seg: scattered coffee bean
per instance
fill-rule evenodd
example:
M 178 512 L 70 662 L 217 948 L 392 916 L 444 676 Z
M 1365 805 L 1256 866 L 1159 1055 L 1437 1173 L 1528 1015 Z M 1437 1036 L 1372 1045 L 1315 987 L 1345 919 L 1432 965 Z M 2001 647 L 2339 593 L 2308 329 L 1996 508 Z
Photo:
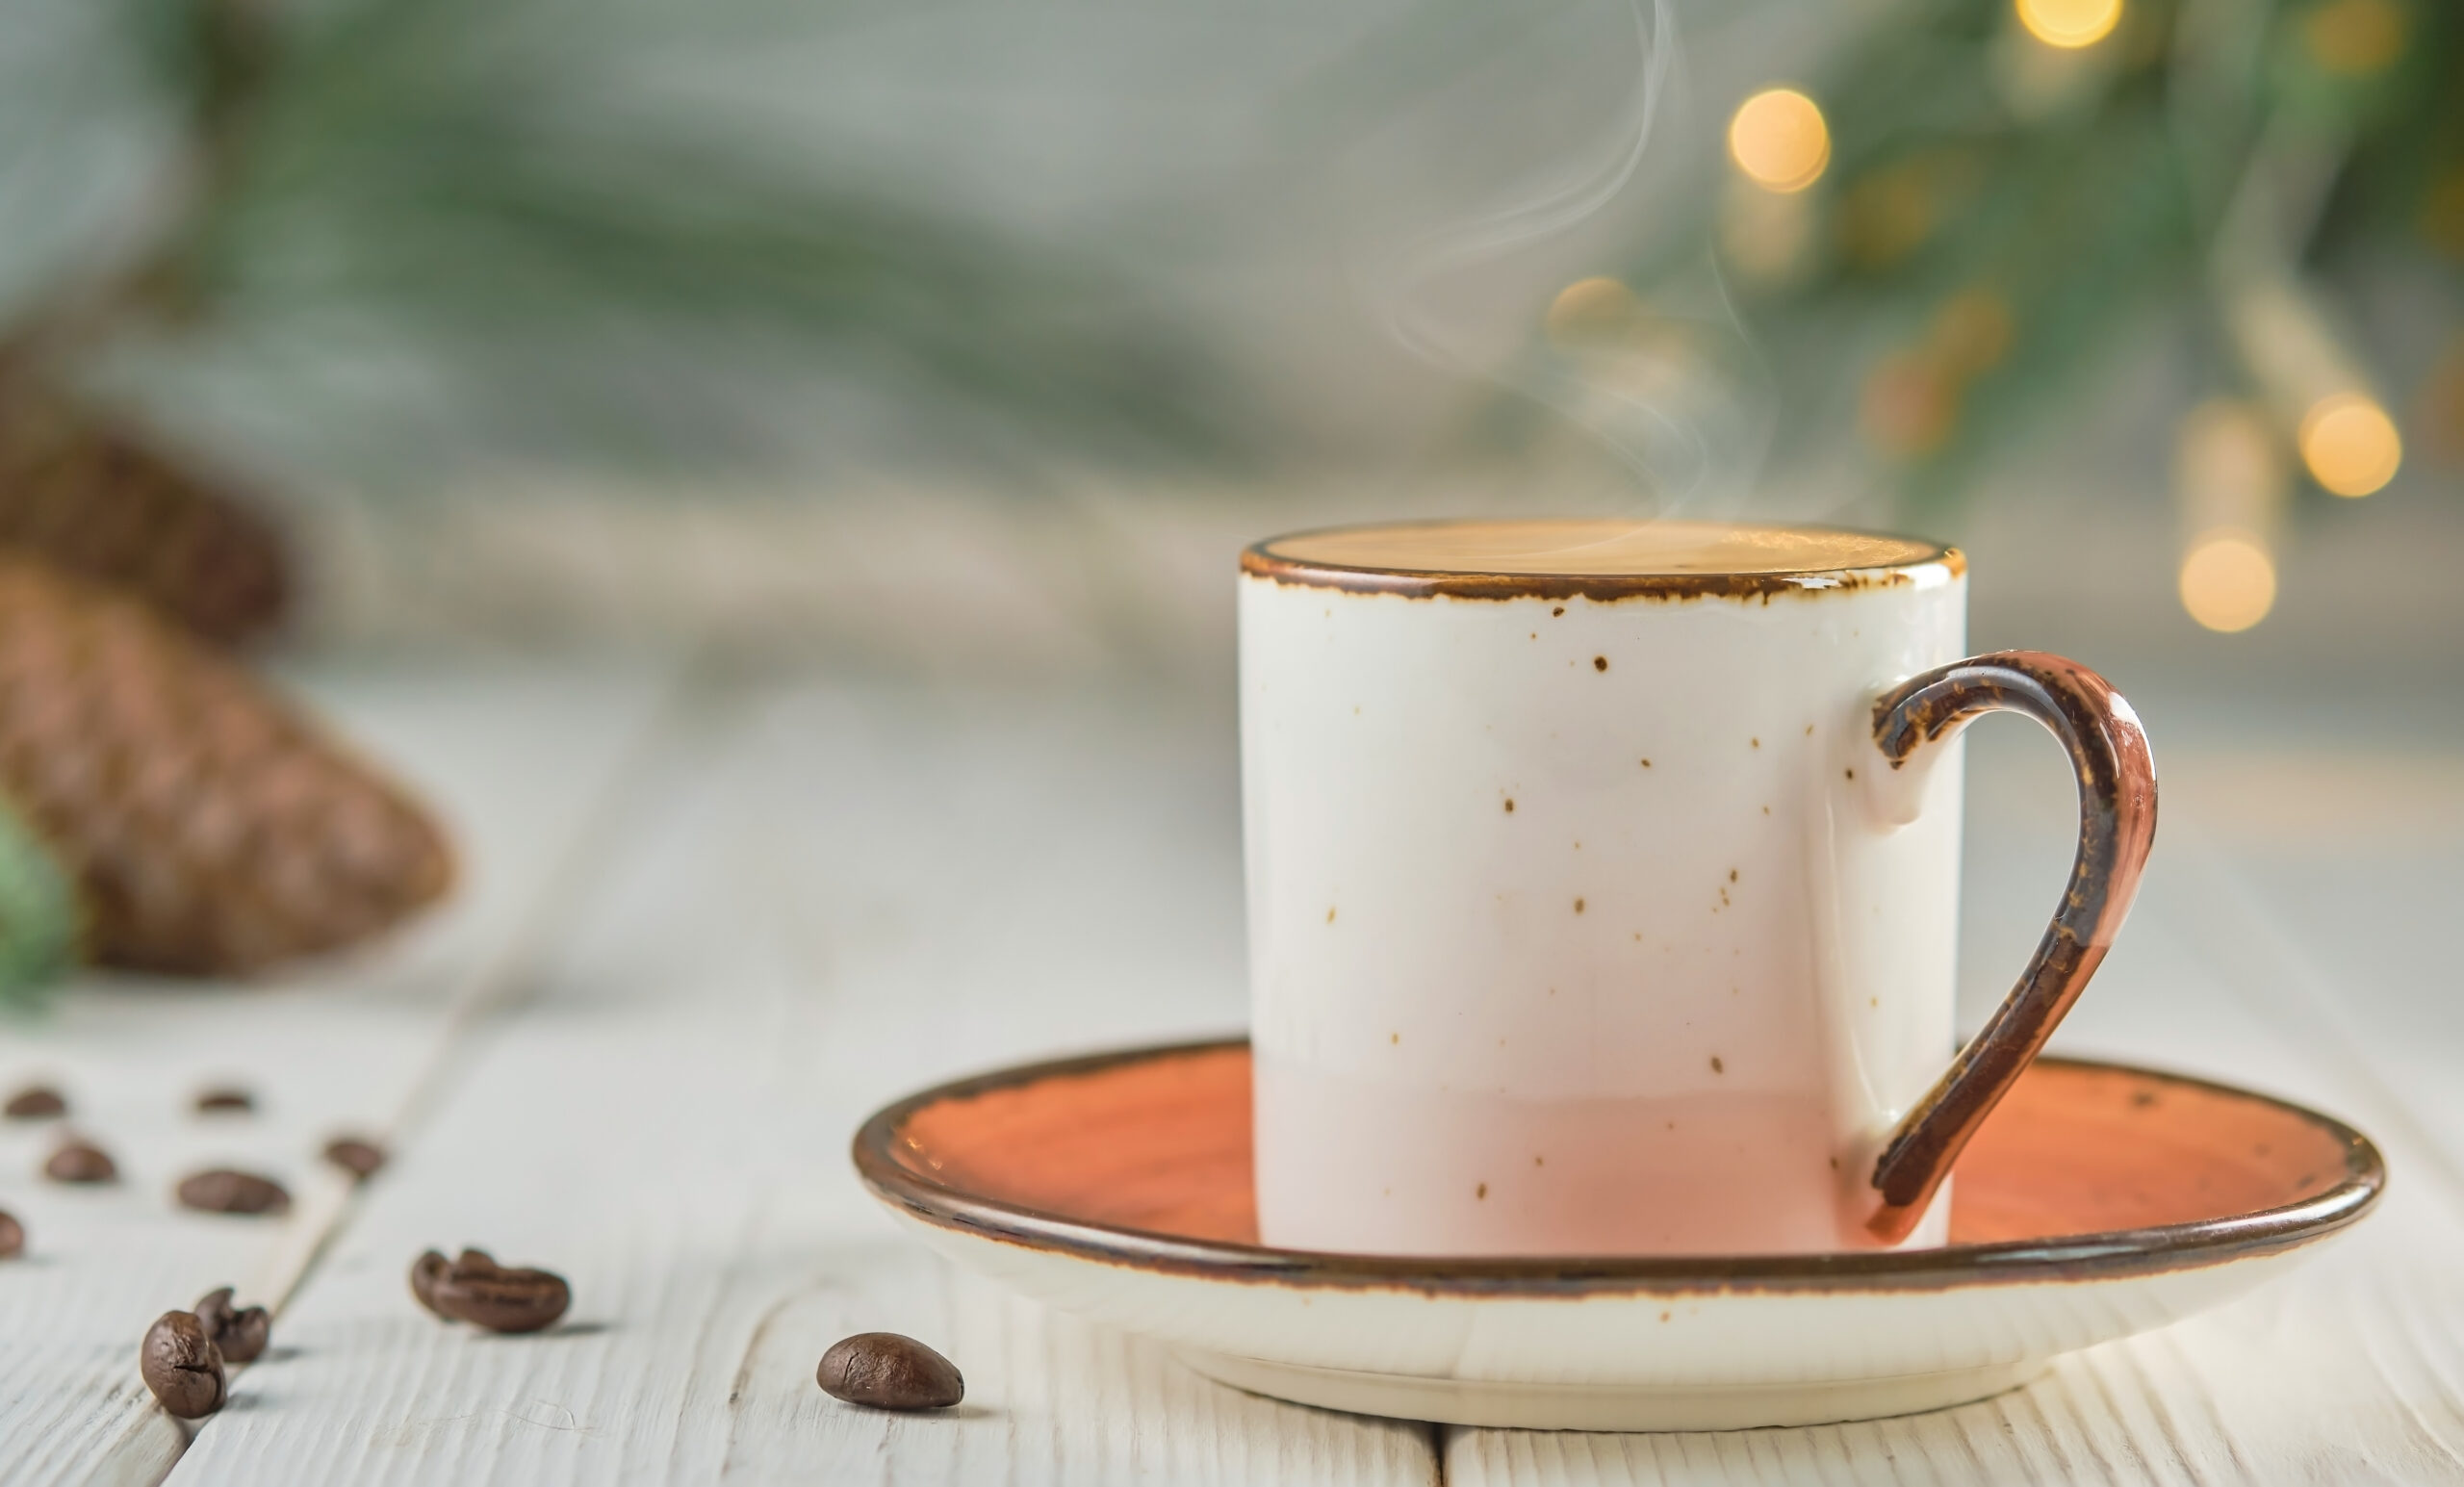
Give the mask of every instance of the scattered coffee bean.
M 372 1141 L 350 1137 L 341 1137 L 328 1142 L 321 1153 L 325 1161 L 349 1172 L 357 1179 L 364 1181 L 372 1175 L 386 1164 L 387 1154 L 383 1147 Z
M 892 1410 L 938 1409 L 956 1405 L 963 1398 L 963 1377 L 947 1358 L 915 1340 L 898 1334 L 878 1332 L 854 1335 L 834 1345 L 821 1359 L 816 1377 L 821 1388 L 835 1398 L 869 1407 Z
M 501 1267 L 483 1251 L 466 1249 L 458 1259 L 437 1269 L 425 1255 L 413 1271 L 413 1288 L 417 1294 L 424 1271 L 428 1290 L 421 1299 L 439 1315 L 500 1333 L 526 1333 L 543 1329 L 560 1319 L 570 1305 L 570 1289 L 563 1277 L 543 1269 Z
M 439 1310 L 434 1297 L 434 1285 L 449 1268 L 451 1263 L 439 1251 L 430 1249 L 419 1256 L 410 1269 L 409 1280 L 411 1291 L 423 1308 L 441 1318 L 446 1315 Z M 475 1252 L 465 1250 L 467 1255 Z
M 221 1355 L 199 1318 L 191 1311 L 171 1311 L 158 1319 L 145 1335 L 141 1351 L 141 1375 L 167 1412 L 181 1419 L 197 1419 L 217 1412 L 226 1401 L 226 1382 Z
M 192 1210 L 227 1214 L 258 1215 L 287 1211 L 291 1199 L 286 1190 L 278 1183 L 262 1175 L 227 1168 L 215 1168 L 194 1173 L 181 1180 L 175 1192 L 179 1205 Z
M 14 1258 L 22 1254 L 25 1239 L 23 1227 L 13 1216 L 5 1211 L 0 1211 L 0 1260 Z
M 194 1100 L 193 1109 L 199 1114 L 248 1113 L 254 1110 L 253 1096 L 248 1090 L 236 1088 L 215 1088 L 200 1092 Z
M 8 1119 L 32 1120 L 59 1117 L 67 1114 L 67 1105 L 64 1097 L 56 1089 L 37 1085 L 19 1090 L 7 1101 L 4 1112 Z
M 261 1355 L 270 1341 L 270 1317 L 263 1306 L 233 1307 L 234 1289 L 224 1286 L 200 1298 L 192 1310 L 226 1363 L 245 1364 Z
M 116 1181 L 117 1172 L 116 1165 L 108 1153 L 88 1141 L 71 1138 L 55 1149 L 44 1164 L 43 1174 L 54 1181 L 70 1184 L 105 1184 Z

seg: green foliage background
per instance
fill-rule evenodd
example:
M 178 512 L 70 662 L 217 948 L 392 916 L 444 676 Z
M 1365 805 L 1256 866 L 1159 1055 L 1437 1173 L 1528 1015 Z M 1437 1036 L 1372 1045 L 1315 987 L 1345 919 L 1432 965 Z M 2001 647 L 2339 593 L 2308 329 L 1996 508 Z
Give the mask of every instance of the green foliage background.
M 0 178 L 30 199 L 10 236 L 5 363 L 16 372 L 75 385 L 106 406 L 188 418 L 221 441 L 359 480 L 431 480 L 439 459 L 612 463 L 635 471 L 844 455 L 849 428 L 874 430 L 860 441 L 926 459 L 991 460 L 1056 421 L 1084 448 L 1132 459 L 1220 450 L 1214 372 L 1199 346 L 1145 301 L 1130 269 L 971 216 L 815 145 L 812 129 L 777 114 L 778 92 L 729 88 L 767 52 L 880 18 L 882 8 L 837 0 L 820 9 L 761 0 L 5 0 Z

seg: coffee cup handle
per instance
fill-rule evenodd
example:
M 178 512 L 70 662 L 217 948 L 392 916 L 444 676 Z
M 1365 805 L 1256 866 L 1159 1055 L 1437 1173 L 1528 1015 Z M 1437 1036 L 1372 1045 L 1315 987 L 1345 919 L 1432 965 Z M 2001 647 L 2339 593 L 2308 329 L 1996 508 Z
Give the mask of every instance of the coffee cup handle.
M 2015 651 L 1982 654 L 1918 675 L 1884 693 L 1873 707 L 1873 738 L 1893 775 L 1900 775 L 1922 749 L 1946 741 L 1980 714 L 2009 709 L 2033 717 L 2061 739 L 2079 781 L 2080 831 L 2076 856 L 2064 898 L 2030 962 L 2006 999 L 1923 1098 L 1900 1121 L 1881 1152 L 1870 1180 L 1881 1200 L 1866 1228 L 1887 1243 L 1911 1233 L 1968 1141 L 2034 1059 L 2100 964 L 2132 904 L 2156 826 L 2154 763 L 2143 730 L 2129 704 L 2093 671 L 2048 653 Z

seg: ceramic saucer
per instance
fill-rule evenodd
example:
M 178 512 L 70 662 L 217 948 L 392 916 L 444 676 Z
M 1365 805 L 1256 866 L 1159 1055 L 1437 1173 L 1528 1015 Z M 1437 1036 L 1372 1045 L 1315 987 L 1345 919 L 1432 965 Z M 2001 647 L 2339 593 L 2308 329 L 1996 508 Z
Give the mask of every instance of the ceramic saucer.
M 1935 1249 L 1828 1255 L 1450 1259 L 1306 1253 L 1258 1245 L 1251 1196 L 1248 1048 L 1233 1041 L 1134 1050 L 1016 1068 L 919 1092 L 876 1114 L 855 1138 L 860 1175 L 889 1210 L 948 1258 L 1051 1305 L 1166 1341 L 1195 1370 L 1246 1390 L 1330 1408 L 1454 1423 L 1583 1429 L 1703 1429 L 1835 1422 L 1949 1406 L 2025 1383 L 2059 1354 L 2155 1327 L 2238 1295 L 2297 1264 L 2304 1249 L 2360 1218 L 2382 1192 L 2384 1163 L 2366 1138 L 2334 1119 L 2281 1101 L 2205 1081 L 2098 1063 L 2046 1058 L 2030 1069 L 1961 1160 L 1953 1192 L 1952 1244 Z

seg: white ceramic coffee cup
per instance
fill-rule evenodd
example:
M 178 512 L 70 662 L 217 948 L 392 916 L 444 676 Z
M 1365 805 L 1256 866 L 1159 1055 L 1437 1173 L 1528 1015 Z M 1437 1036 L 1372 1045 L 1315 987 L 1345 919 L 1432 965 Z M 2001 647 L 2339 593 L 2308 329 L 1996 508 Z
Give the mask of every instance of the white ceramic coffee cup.
M 1815 1251 L 1942 1239 L 1949 1206 L 1937 1198 L 1959 1150 L 2078 994 L 2126 912 L 2155 822 L 2153 768 L 2131 709 L 2093 674 L 2052 655 L 2014 652 L 1964 661 L 1965 562 L 1955 550 L 1910 539 L 1804 528 L 1522 520 L 1348 528 L 1271 539 L 1245 553 L 1240 596 L 1241 704 L 1255 1063 L 1255 1162 L 1261 1239 L 1277 1247 L 1418 1254 Z M 1962 793 L 1958 728 L 1995 707 L 2031 712 L 2064 738 L 2082 780 L 2082 845 L 2068 893 L 2038 955 L 1992 1023 L 1956 1058 L 1952 1026 Z

